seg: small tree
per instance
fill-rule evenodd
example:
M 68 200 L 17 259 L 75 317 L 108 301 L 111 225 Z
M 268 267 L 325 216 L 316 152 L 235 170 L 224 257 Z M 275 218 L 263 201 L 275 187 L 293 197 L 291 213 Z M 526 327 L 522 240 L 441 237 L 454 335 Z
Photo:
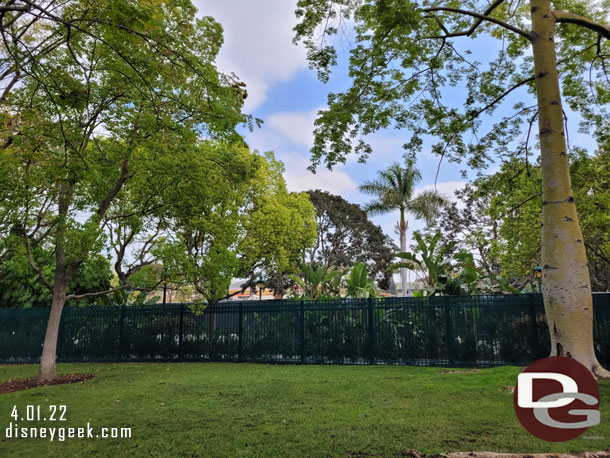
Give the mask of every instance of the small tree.
M 219 74 L 213 64 L 222 39 L 221 27 L 210 18 L 196 19 L 194 7 L 188 2 L 169 0 L 159 3 L 133 2 L 91 2 L 69 1 L 49 10 L 45 6 L 53 2 L 13 2 L 3 6 L 0 33 L 24 33 L 18 41 L 5 41 L 1 51 L 6 71 L 18 77 L 19 84 L 8 84 L 0 99 L 0 117 L 3 123 L 3 151 L 0 161 L 1 208 L 3 229 L 19 228 L 30 266 L 52 297 L 50 314 L 42 352 L 39 379 L 48 380 L 55 377 L 57 337 L 63 308 L 67 301 L 106 294 L 111 290 L 68 294 L 68 288 L 82 266 L 100 251 L 119 218 L 132 233 L 125 240 L 156 233 L 136 221 L 137 217 L 152 217 L 161 191 L 144 178 L 153 167 L 162 170 L 181 160 L 181 153 L 194 143 L 199 134 L 239 141 L 235 126 L 246 119 L 240 113 L 244 95 L 233 79 Z M 41 263 L 34 253 L 40 245 L 53 255 Z M 150 260 L 142 255 L 135 260 L 140 267 Z M 9 11 L 15 4 L 22 8 Z M 37 26 L 31 27 L 32 16 Z

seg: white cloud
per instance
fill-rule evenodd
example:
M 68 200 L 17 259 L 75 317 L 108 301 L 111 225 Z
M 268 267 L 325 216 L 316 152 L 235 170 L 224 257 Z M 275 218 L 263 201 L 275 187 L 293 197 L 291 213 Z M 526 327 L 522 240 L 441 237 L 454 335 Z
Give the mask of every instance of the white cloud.
M 298 71 L 307 67 L 305 49 L 301 46 L 296 46 L 291 42 L 294 34 L 292 30 L 296 22 L 294 12 L 296 5 L 296 0 L 193 0 L 201 16 L 212 16 L 223 26 L 225 41 L 217 60 L 218 68 L 225 73 L 234 73 L 247 84 L 248 96 L 244 111 L 252 111 L 264 102 L 268 91 L 274 83 L 288 81 Z
M 288 190 L 292 192 L 305 191 L 312 189 L 319 189 L 348 198 L 345 196 L 354 193 L 357 189 L 357 185 L 348 174 L 342 171 L 338 170 L 329 171 L 325 169 L 319 170 L 315 175 L 307 170 L 310 163 L 308 158 L 296 153 L 284 153 L 276 157 L 284 163 L 286 170 L 284 174 Z
M 373 153 L 372 153 L 371 158 L 376 162 L 397 162 L 402 163 L 405 150 L 403 149 L 404 139 L 394 137 L 379 135 L 371 135 L 366 138 L 372 148 Z
M 266 124 L 275 130 L 287 139 L 299 145 L 305 146 L 310 149 L 313 145 L 313 137 L 314 122 L 317 115 L 318 109 L 308 111 L 275 113 L 267 117 Z

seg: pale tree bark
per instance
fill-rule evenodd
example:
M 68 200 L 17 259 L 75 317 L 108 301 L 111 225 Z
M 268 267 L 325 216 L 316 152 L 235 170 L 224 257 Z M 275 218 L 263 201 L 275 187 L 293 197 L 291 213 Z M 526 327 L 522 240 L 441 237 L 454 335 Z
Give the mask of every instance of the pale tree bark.
M 63 287 L 58 287 L 57 282 L 54 288 L 51 309 L 49 318 L 43 347 L 43 351 L 41 356 L 38 380 L 43 381 L 53 380 L 56 376 L 56 353 L 61 316 L 66 300 L 66 296 L 67 284 Z
M 400 242 L 400 248 L 401 252 L 406 252 L 406 237 L 407 223 L 405 220 L 405 209 L 400 208 L 400 221 L 398 225 Z M 407 297 L 407 269 L 404 267 L 400 269 L 401 283 L 401 297 Z
M 532 42 L 539 117 L 539 130 L 542 166 L 543 206 L 542 225 L 542 251 L 544 303 L 552 344 L 551 355 L 570 357 L 583 364 L 598 377 L 610 377 L 610 373 L 601 367 L 595 355 L 593 343 L 593 313 L 592 298 L 586 254 L 572 190 L 569 170 L 558 74 L 555 51 L 554 35 L 556 19 L 551 9 L 551 0 L 531 0 L 532 33 L 530 38 Z

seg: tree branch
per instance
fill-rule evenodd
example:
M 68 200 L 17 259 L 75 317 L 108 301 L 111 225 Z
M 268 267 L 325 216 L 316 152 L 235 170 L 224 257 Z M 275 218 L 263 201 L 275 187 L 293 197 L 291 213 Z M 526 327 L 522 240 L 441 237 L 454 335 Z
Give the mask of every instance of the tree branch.
M 484 107 L 473 113 L 468 119 L 469 122 L 476 118 L 482 113 L 495 105 L 508 95 L 513 91 L 522 86 L 530 82 L 535 81 L 535 75 L 521 81 L 508 89 L 506 91 Z
M 28 260 L 30 265 L 34 271 L 38 274 L 38 278 L 49 291 L 53 292 L 53 286 L 47 279 L 43 271 L 36 263 L 33 256 L 30 240 L 27 234 L 24 233 L 26 244 L 26 251 L 28 256 Z
M 606 257 L 602 251 L 597 247 L 593 246 L 594 245 L 586 242 L 585 241 L 585 246 L 589 248 L 593 254 L 594 254 L 598 257 L 605 262 L 610 265 L 610 258 Z
M 438 38 L 448 38 L 462 36 L 471 36 L 482 23 L 484 21 L 481 18 L 477 19 L 469 29 L 463 31 L 453 32 L 449 32 L 442 22 L 438 16 L 432 16 L 441 28 L 447 35 Z M 504 0 L 496 0 L 487 8 L 483 14 L 485 17 L 492 13 L 494 9 L 504 2 Z
M 241 288 L 235 292 L 233 293 L 229 293 L 222 299 L 220 300 L 224 300 L 229 299 L 239 294 L 241 294 L 247 289 L 251 287 L 254 283 L 254 275 L 250 275 L 252 276 L 248 279 L 247 279 L 245 283 L 243 283 Z
M 587 28 L 596 32 L 600 35 L 607 39 L 610 39 L 610 27 L 599 23 L 591 19 L 581 16 L 577 14 L 568 12 L 560 11 L 553 11 L 557 23 L 568 23 L 578 25 Z
M 521 207 L 528 202 L 534 199 L 542 196 L 541 192 L 530 197 L 518 204 L 513 207 L 502 215 L 502 217 L 503 217 L 513 212 Z
M 128 288 L 135 289 L 133 286 L 127 284 L 107 290 L 98 292 L 94 292 L 79 294 L 71 294 L 66 296 L 66 300 L 77 300 L 88 297 L 95 297 L 104 295 L 109 294 L 113 292 L 123 290 Z
M 474 17 L 482 21 L 487 21 L 499 25 L 528 39 L 531 40 L 530 33 L 499 19 L 494 18 L 485 14 L 449 7 L 433 7 L 429 8 L 426 8 L 419 10 L 425 13 L 428 12 L 450 12 L 468 16 Z M 459 33 L 455 36 L 463 35 L 467 35 L 464 33 Z

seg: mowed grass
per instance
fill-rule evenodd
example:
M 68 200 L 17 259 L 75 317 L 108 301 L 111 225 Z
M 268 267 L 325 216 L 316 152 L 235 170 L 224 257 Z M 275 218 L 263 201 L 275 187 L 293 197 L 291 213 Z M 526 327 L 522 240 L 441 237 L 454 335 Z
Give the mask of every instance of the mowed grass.
M 523 430 L 513 411 L 512 393 L 504 387 L 515 385 L 519 367 L 503 367 L 454 373 L 442 368 L 379 366 L 296 366 L 214 363 L 124 364 L 64 364 L 58 366 L 58 373 L 90 372 L 97 375 L 96 379 L 77 384 L 52 386 L 0 395 L 0 456 L 44 457 L 49 456 L 183 456 L 226 457 L 249 456 L 271 457 L 302 456 L 313 457 L 344 456 L 398 456 L 413 448 L 428 454 L 461 451 L 487 451 L 519 453 L 598 451 L 610 448 L 610 382 L 600 382 L 602 423 L 572 442 L 551 444 L 538 440 Z M 89 422 L 96 432 L 102 427 L 132 427 L 132 439 L 67 439 L 63 442 L 40 439 L 6 439 L 5 432 L 14 405 L 24 414 L 27 405 L 40 405 L 43 413 L 52 405 L 67 405 L 66 422 L 20 422 L 20 426 L 80 427 Z M 35 376 L 37 366 L 0 366 L 0 380 Z

